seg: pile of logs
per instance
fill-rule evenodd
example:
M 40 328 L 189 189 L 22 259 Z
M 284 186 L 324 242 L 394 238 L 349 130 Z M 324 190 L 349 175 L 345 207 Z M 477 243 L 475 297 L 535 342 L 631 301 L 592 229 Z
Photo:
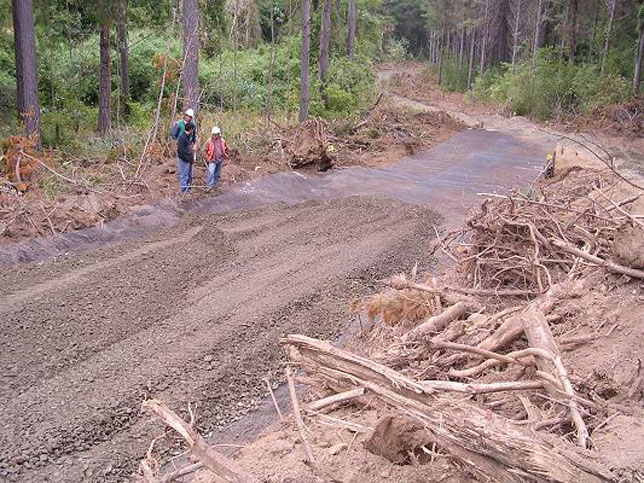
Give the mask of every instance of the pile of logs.
M 562 314 L 554 314 L 568 299 L 583 296 L 597 280 L 608 276 L 623 283 L 641 283 L 644 273 L 640 268 L 621 264 L 612 259 L 614 238 L 626 225 L 631 231 L 644 228 L 641 217 L 628 211 L 627 206 L 640 198 L 641 192 L 616 201 L 607 194 L 619 182 L 612 174 L 571 172 L 555 185 L 545 183 L 528 194 L 490 195 L 467 223 L 467 228 L 438 239 L 437 247 L 456 264 L 441 278 L 422 284 L 401 274 L 388 279 L 388 306 L 398 292 L 403 302 L 414 291 L 426 293 L 432 314 L 410 330 L 403 321 L 393 329 L 385 325 L 380 330 L 391 343 L 367 358 L 300 335 L 291 335 L 281 341 L 290 349 L 291 360 L 335 393 L 360 389 L 426 429 L 432 444 L 484 481 L 512 482 L 529 481 L 582 482 L 622 481 L 621 471 L 592 449 L 592 431 L 604 424 L 613 408 L 597 395 L 583 394 L 575 387 L 562 358 L 561 347 L 590 342 L 595 335 L 555 338 L 551 326 Z M 386 304 L 376 303 L 384 318 Z

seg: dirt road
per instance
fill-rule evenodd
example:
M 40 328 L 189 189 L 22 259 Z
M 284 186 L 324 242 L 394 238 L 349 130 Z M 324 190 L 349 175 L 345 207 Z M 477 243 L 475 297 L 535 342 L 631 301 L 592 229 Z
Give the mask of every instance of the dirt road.
M 476 192 L 500 190 L 519 184 L 528 184 L 537 176 L 548 148 L 548 139 L 519 140 L 511 133 L 467 129 L 426 153 L 420 153 L 384 169 L 349 168 L 318 175 L 282 173 L 233 186 L 221 195 L 183 206 L 167 200 L 117 220 L 106 229 L 94 229 L 0 247 L 0 348 L 0 480 L 72 482 L 127 481 L 159 428 L 139 412 L 141 401 L 156 396 L 186 414 L 189 402 L 198 404 L 198 428 L 205 433 L 222 426 L 257 406 L 265 392 L 262 377 L 277 373 L 281 356 L 276 341 L 289 331 L 330 339 L 347 328 L 347 308 L 351 299 L 371 291 L 375 280 L 423 261 L 439 220 L 430 206 L 445 216 L 445 226 L 460 223 L 468 207 L 478 200 Z
M 1 385 L 0 404 L 0 481 L 126 481 L 159 428 L 138 412 L 142 399 L 160 397 L 173 407 L 186 410 L 189 402 L 197 403 L 201 431 L 207 431 L 232 420 L 256 405 L 265 391 L 261 378 L 278 369 L 280 354 L 276 343 L 281 335 L 294 331 L 320 337 L 333 337 L 347 325 L 347 303 L 367 291 L 379 277 L 422 260 L 437 219 L 432 211 L 398 202 L 357 198 L 328 202 L 309 202 L 293 207 L 275 206 L 257 211 L 193 217 L 171 229 L 101 251 L 78 254 L 58 261 L 3 271 L 0 280 L 5 289 L 0 302 Z

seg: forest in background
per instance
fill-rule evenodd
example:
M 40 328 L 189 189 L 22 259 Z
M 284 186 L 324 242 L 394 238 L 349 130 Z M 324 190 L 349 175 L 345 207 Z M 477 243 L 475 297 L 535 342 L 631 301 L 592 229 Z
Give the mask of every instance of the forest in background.
M 35 45 L 42 140 L 46 147 L 77 147 L 97 132 L 102 138 L 121 137 L 125 128 L 131 141 L 140 132 L 149 130 L 159 109 L 159 140 L 166 136 L 170 119 L 190 104 L 190 84 L 199 85 L 198 104 L 202 112 L 225 117 L 232 129 L 241 130 L 266 115 L 290 123 L 297 120 L 300 95 L 302 27 L 302 4 L 297 0 L 160 1 L 122 0 L 115 2 L 64 0 L 34 0 Z M 331 11 L 328 33 L 328 65 L 322 94 L 319 66 L 323 6 L 314 1 L 310 13 L 310 115 L 324 117 L 352 117 L 367 107 L 374 94 L 373 62 L 382 60 L 380 0 L 361 2 L 353 17 L 354 30 L 359 29 L 349 53 L 350 2 L 328 0 Z M 4 27 L 0 34 L 0 115 L 4 120 L 0 133 L 3 138 L 16 133 L 18 114 L 15 47 L 11 0 L 1 0 L 0 19 Z M 186 12 L 196 12 L 197 50 L 186 41 Z M 190 72 L 190 61 L 183 61 L 186 51 L 198 53 L 198 76 Z
M 266 118 L 289 125 L 310 115 L 329 118 L 357 116 L 374 99 L 374 64 L 384 61 L 426 60 L 444 90 L 471 91 L 477 98 L 505 105 L 510 112 L 542 119 L 574 116 L 602 105 L 625 102 L 637 95 L 642 64 L 644 5 L 636 0 L 459 0 L 224 0 L 121 0 L 110 2 L 103 0 L 0 0 L 0 110 L 2 139 L 19 132 L 19 111 L 29 133 L 40 127 L 44 146 L 71 149 L 82 147 L 86 154 L 112 146 L 115 137 L 143 145 L 153 124 L 154 138 L 163 139 L 176 112 L 192 102 L 236 134 Z M 29 58 L 29 14 L 34 26 L 35 78 L 19 66 Z M 34 101 L 38 102 L 39 119 L 33 121 Z M 195 25 L 194 42 L 190 41 L 189 25 Z M 37 96 L 28 95 L 35 81 Z M 308 102 L 303 114 L 302 101 Z
M 507 106 L 509 113 L 530 116 L 540 120 L 573 116 L 587 112 L 599 106 L 627 102 L 638 95 L 644 46 L 644 3 L 634 0 L 480 0 L 462 1 L 434 0 L 422 3 L 411 0 L 395 2 L 399 17 L 415 8 L 418 15 L 408 15 L 410 19 L 421 18 L 415 23 L 397 23 L 394 33 L 410 40 L 410 49 L 428 59 L 443 89 L 454 91 L 472 90 L 475 97 L 500 103 Z

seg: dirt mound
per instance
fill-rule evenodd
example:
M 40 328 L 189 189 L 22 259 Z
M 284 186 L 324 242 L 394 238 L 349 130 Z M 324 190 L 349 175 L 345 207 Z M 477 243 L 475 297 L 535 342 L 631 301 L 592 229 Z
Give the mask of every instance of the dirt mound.
M 591 129 L 614 135 L 634 135 L 641 136 L 644 131 L 644 100 L 640 99 L 632 99 L 628 101 L 620 104 L 605 106 L 598 106 L 589 113 L 574 119 L 572 122 L 577 129 Z
M 633 226 L 625 225 L 616 233 L 612 249 L 613 254 L 618 262 L 631 267 L 640 269 L 644 268 L 644 226 L 637 225 Z
M 380 419 L 375 428 L 364 443 L 364 447 L 372 453 L 383 457 L 395 464 L 409 464 L 413 457 L 418 464 L 430 458 L 421 448 L 431 446 L 431 438 L 428 437 L 427 432 L 421 424 L 408 420 L 403 417 L 396 417 L 388 415 Z

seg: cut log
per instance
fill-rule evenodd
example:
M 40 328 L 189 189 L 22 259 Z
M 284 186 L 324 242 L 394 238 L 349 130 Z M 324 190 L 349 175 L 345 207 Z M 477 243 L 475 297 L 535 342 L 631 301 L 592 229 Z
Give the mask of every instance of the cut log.
M 431 317 L 426 321 L 409 332 L 402 337 L 402 342 L 405 343 L 411 342 L 422 338 L 429 335 L 433 335 L 438 332 L 443 330 L 449 323 L 461 317 L 467 313 L 468 307 L 464 302 L 459 302 L 445 310 L 439 315 Z
M 468 401 L 437 396 L 435 391 L 428 390 L 423 384 L 414 381 L 382 365 L 334 347 L 329 343 L 298 335 L 291 335 L 284 339 L 283 343 L 297 349 L 291 353 L 305 369 L 321 377 L 334 386 L 363 387 L 388 404 L 404 412 L 407 416 L 420 422 L 427 428 L 436 444 L 466 465 L 478 476 L 486 476 L 488 481 L 515 483 L 528 480 L 543 482 L 550 481 L 571 483 L 614 482 L 618 479 L 595 455 L 548 435 L 535 433 L 512 424 L 509 420 L 483 410 Z
M 187 423 L 162 402 L 158 400 L 143 401 L 142 408 L 151 412 L 182 436 L 192 451 L 195 457 L 200 461 L 219 478 L 226 482 L 235 483 L 253 483 L 257 481 L 255 478 L 238 464 L 232 460 L 218 452 L 208 445 L 204 438 L 200 435 Z

